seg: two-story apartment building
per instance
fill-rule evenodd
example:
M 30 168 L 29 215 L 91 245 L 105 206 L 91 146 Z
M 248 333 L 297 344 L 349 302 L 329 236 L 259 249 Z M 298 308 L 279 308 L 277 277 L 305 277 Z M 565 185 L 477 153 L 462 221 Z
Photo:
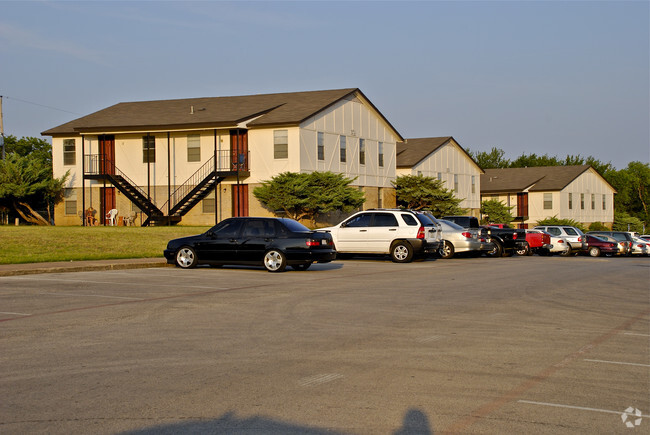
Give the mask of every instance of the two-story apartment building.
M 587 226 L 594 222 L 600 222 L 611 227 L 614 219 L 614 199 L 615 189 L 590 165 L 564 166 L 494 169 L 486 169 L 481 178 L 481 192 L 482 200 L 498 199 L 511 208 L 516 223 L 525 228 L 532 227 L 540 220 L 551 217 L 574 220 Z
M 397 144 L 397 175 L 421 175 L 436 178 L 444 182 L 445 187 L 454 191 L 454 195 L 462 201 L 459 206 L 468 209 L 470 214 L 478 217 L 480 208 L 480 177 L 483 171 L 473 159 L 458 143 L 452 136 L 447 137 L 411 138 Z
M 273 215 L 253 197 L 253 189 L 263 181 L 283 172 L 333 171 L 355 179 L 353 184 L 365 192 L 366 208 L 395 206 L 395 194 L 391 182 L 395 177 L 396 143 L 404 139 L 358 88 L 336 90 L 120 103 L 48 130 L 41 134 L 52 136 L 54 176 L 58 177 L 70 171 L 64 202 L 55 208 L 55 220 L 58 225 L 79 225 L 90 208 L 96 210 L 101 224 L 109 210 L 117 209 L 120 216 L 137 216 L 135 222 L 144 225 L 178 222 L 207 225 L 231 216 Z

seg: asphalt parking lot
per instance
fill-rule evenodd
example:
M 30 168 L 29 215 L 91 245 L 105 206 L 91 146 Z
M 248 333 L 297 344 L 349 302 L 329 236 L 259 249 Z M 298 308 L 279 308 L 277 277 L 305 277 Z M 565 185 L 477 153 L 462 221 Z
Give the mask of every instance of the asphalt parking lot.
M 382 260 L 356 259 L 312 266 L 311 270 L 271 274 L 260 268 L 157 268 L 46 274 L 0 277 L 0 389 L 0 433 L 273 433 L 277 434 L 538 433 L 648 433 L 650 426 L 650 258 L 536 257 L 503 258 L 464 258 L 397 264 Z

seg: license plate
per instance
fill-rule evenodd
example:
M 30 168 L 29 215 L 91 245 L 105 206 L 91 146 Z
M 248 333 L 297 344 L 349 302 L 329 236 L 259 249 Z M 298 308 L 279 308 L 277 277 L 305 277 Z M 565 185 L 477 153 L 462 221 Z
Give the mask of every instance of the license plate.
M 322 239 L 321 241 L 321 245 L 326 245 L 328 244 L 328 240 L 326 239 Z

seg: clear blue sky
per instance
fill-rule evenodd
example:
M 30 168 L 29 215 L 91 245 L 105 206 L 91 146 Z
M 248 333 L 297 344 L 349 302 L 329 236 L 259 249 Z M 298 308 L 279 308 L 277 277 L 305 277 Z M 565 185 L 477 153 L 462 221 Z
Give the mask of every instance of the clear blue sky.
M 0 1 L 0 81 L 6 135 L 40 137 L 40 132 L 119 102 L 197 97 L 239 95 L 359 87 L 405 138 L 453 135 L 463 147 L 484 152 L 499 146 L 510 159 L 525 153 L 592 156 L 622 169 L 632 160 L 650 161 L 650 8 L 648 1 L 527 1 L 260 2 L 68 2 Z

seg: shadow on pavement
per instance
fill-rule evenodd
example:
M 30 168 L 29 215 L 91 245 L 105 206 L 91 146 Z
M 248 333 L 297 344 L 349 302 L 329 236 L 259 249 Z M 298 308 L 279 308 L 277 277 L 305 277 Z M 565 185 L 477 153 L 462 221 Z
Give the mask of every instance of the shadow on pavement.
M 122 435 L 157 435 L 185 433 L 200 434 L 240 434 L 315 435 L 343 435 L 347 433 L 330 429 L 305 426 L 276 420 L 265 417 L 237 418 L 232 411 L 216 419 L 203 421 L 191 421 L 166 425 L 162 425 L 133 431 L 123 432 Z M 393 433 L 393 435 L 432 435 L 434 431 L 431 430 L 427 416 L 419 410 L 411 409 L 405 414 L 402 427 Z

